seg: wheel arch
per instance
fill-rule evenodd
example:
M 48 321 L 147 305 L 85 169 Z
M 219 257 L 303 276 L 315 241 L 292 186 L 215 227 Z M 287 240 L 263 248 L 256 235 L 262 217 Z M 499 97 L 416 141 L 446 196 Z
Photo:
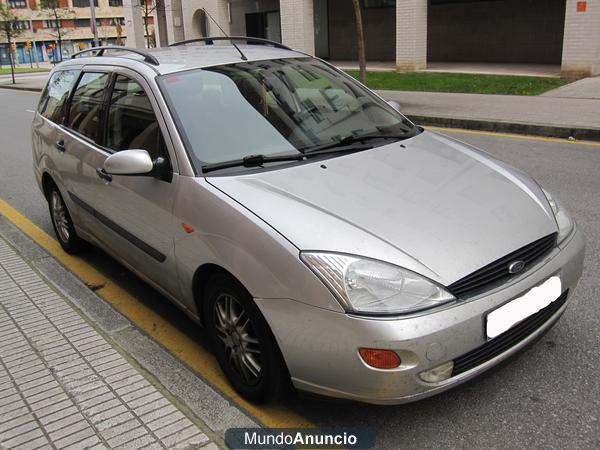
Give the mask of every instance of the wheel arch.
M 210 263 L 206 263 L 196 269 L 193 278 L 192 286 L 193 292 L 193 297 L 201 325 L 206 326 L 205 320 L 206 316 L 204 309 L 206 305 L 205 298 L 205 290 L 206 284 L 211 277 L 217 274 L 223 274 L 229 276 L 234 280 L 252 297 L 248 290 L 240 280 L 232 273 L 218 264 Z
M 49 194 L 49 190 L 51 186 L 57 186 L 56 182 L 54 180 L 50 174 L 46 171 L 45 170 L 42 176 L 42 188 L 43 194 L 46 199 L 48 199 Z

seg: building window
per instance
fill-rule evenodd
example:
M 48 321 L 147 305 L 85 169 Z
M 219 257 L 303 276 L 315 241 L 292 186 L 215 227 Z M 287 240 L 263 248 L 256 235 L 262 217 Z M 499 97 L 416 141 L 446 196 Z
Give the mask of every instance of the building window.
M 109 0 L 109 6 L 114 7 L 122 7 L 123 5 L 123 0 Z
M 61 26 L 61 21 L 59 20 L 43 20 L 43 27 L 46 28 L 60 28 Z
M 395 7 L 396 5 L 396 0 L 362 0 L 362 4 L 363 8 L 368 9 L 380 8 Z
M 8 0 L 8 4 L 9 8 L 17 9 L 26 8 L 27 6 L 27 0 Z
M 125 24 L 125 18 L 123 17 L 112 17 L 114 18 L 110 18 L 109 26 L 113 26 L 119 25 L 124 26 Z
M 73 7 L 76 7 L 89 8 L 90 5 L 89 0 L 73 0 Z M 98 7 L 98 0 L 94 0 L 94 6 L 97 7 Z
M 75 19 L 75 27 L 80 28 L 85 28 L 90 27 L 90 19 Z
M 16 21 L 11 25 L 13 25 L 13 29 L 18 30 L 28 30 L 30 29 L 30 25 L 29 21 Z

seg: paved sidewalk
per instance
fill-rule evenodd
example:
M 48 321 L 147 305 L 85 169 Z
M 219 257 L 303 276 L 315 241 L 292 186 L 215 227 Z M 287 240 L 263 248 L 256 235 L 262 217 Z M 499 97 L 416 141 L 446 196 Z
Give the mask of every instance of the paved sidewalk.
M 591 99 L 600 100 L 600 76 L 591 77 L 582 79 L 542 94 L 545 97 L 553 97 L 577 99 Z
M 44 87 L 48 77 L 49 73 L 45 72 L 39 72 L 37 73 L 19 73 L 15 74 L 16 84 L 12 84 L 12 79 L 10 74 L 6 74 L 0 75 L 0 88 L 4 88 L 37 91 L 41 91 Z
M 79 314 L 77 310 L 0 237 L 0 448 L 197 448 L 205 446 L 217 448 L 202 431 L 196 418 L 190 420 L 143 373 L 125 358 Z
M 524 96 L 468 94 L 395 91 L 382 91 L 377 92 L 384 98 L 399 101 L 403 113 L 411 117 L 418 123 L 434 125 L 459 127 L 544 135 L 548 136 L 565 137 L 573 136 L 582 139 L 600 140 L 600 100 L 591 98 L 572 98 L 541 96 Z

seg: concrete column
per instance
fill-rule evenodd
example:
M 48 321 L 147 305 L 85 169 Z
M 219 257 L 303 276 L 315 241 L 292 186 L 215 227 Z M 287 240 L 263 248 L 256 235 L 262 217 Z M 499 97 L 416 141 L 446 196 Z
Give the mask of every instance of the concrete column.
M 167 41 L 170 43 L 174 43 L 185 39 L 184 33 L 183 22 L 182 4 L 181 0 L 165 0 L 165 8 L 164 6 L 166 20 L 167 36 Z
M 280 11 L 281 23 L 282 43 L 292 48 L 309 54 L 314 55 L 315 51 L 315 42 L 314 19 L 313 0 L 280 0 Z
M 427 28 L 428 0 L 396 0 L 396 66 L 398 71 L 408 72 L 427 68 Z
M 590 0 L 583 2 L 576 0 L 567 0 L 566 9 L 561 71 L 564 76 L 587 76 L 600 74 L 600 0 Z
M 146 44 L 144 34 L 144 29 L 142 13 L 139 7 L 139 0 L 123 0 L 123 10 L 125 21 L 126 39 L 126 46 L 134 48 L 145 48 Z
M 154 33 L 156 41 L 156 47 L 165 47 L 169 45 L 167 34 L 167 22 L 165 9 L 165 5 L 163 2 L 159 2 L 158 7 L 153 11 L 154 23 Z

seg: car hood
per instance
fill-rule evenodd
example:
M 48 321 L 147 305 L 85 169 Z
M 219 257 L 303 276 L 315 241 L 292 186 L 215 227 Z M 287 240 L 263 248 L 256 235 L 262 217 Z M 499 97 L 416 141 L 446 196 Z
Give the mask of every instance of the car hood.
M 207 178 L 209 182 L 261 218 L 301 250 L 328 251 L 353 254 L 390 262 L 420 273 L 442 284 L 447 285 L 525 245 L 556 231 L 557 227 L 553 214 L 539 186 L 527 176 L 471 146 L 431 132 L 424 132 L 411 139 L 344 156 L 245 175 Z

